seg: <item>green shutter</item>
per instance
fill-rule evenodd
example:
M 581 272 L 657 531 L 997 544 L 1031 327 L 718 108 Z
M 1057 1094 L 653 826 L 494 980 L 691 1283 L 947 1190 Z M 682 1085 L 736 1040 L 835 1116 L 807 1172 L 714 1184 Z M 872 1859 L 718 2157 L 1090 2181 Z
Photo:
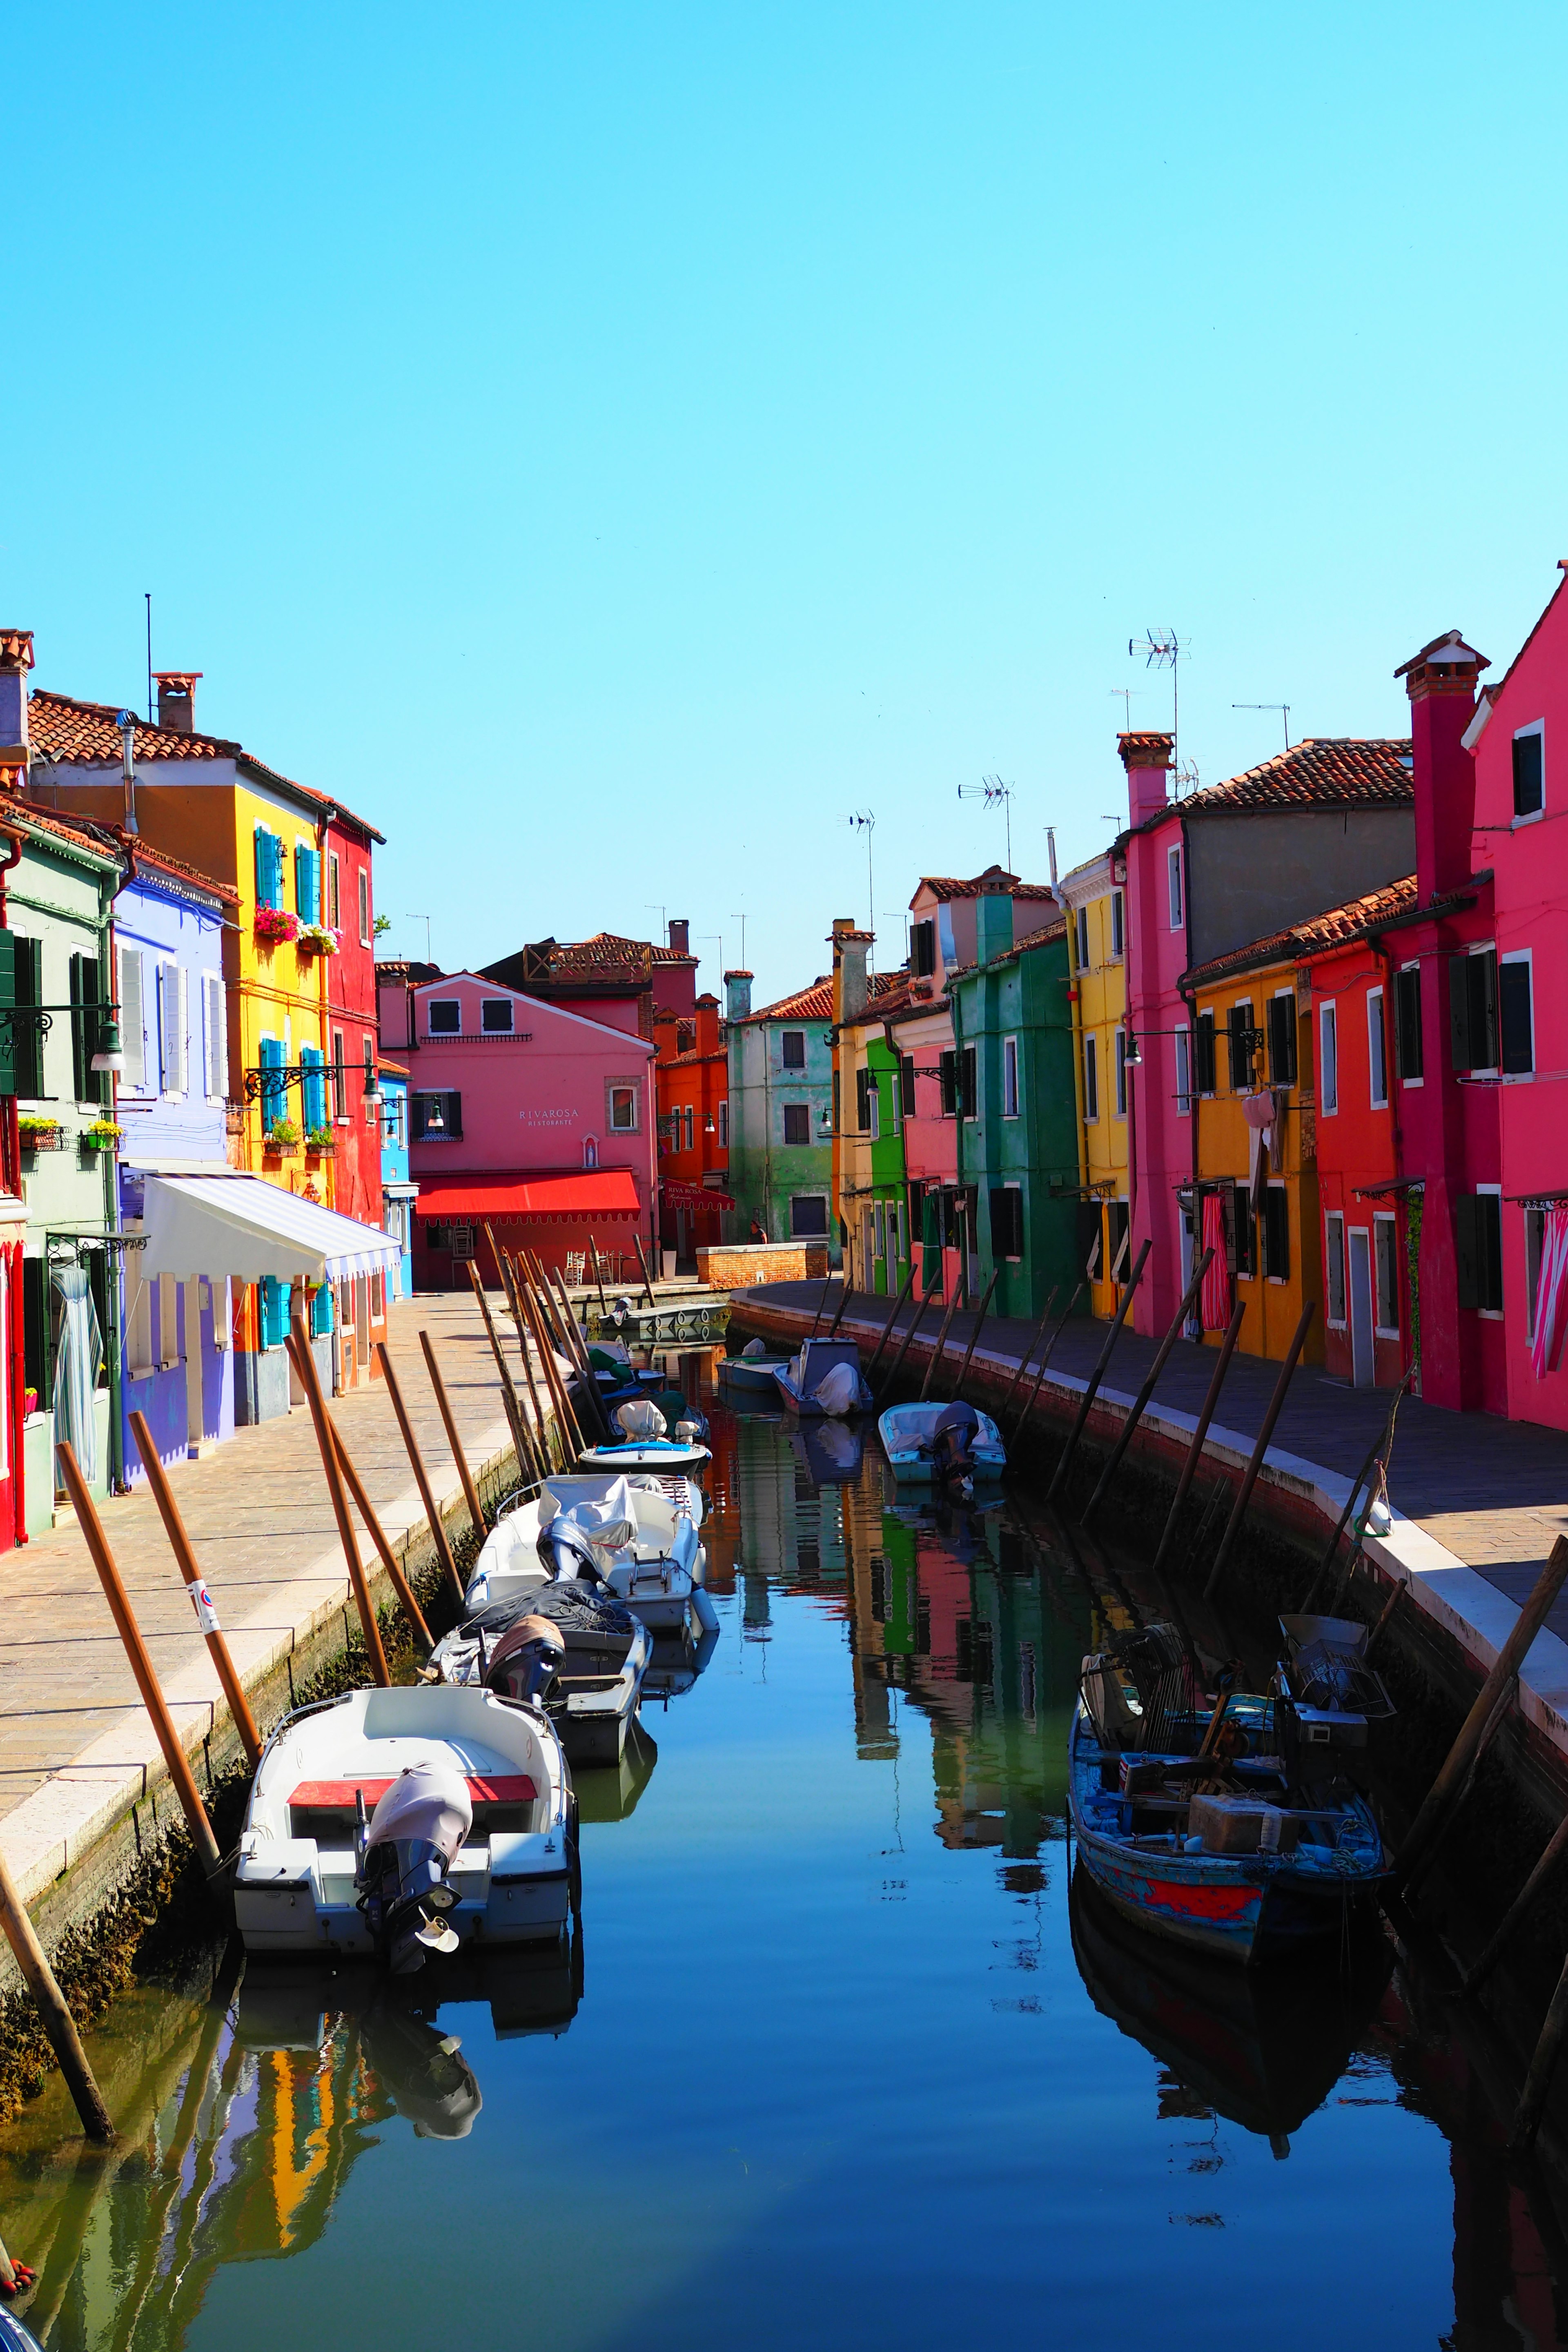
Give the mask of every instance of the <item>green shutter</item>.
M 40 1099 L 44 1096 L 43 1033 L 35 1022 L 18 1024 L 16 1051 L 16 1093 L 26 1098 Z M 16 979 L 17 1005 L 37 1007 L 43 1003 L 42 974 L 42 942 L 34 937 L 16 940 Z
M 16 976 L 17 939 L 10 930 L 0 930 L 0 1015 L 14 1011 L 16 1002 Z M 15 1026 L 9 1022 L 0 1018 L 0 1097 L 13 1097 L 16 1092 L 16 1060 Z

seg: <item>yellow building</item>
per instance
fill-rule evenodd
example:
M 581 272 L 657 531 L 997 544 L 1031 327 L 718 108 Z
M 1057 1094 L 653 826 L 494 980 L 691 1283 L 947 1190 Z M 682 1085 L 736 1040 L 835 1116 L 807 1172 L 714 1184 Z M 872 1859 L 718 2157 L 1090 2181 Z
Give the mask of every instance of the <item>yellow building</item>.
M 1097 1318 L 1114 1315 L 1128 1271 L 1130 1220 L 1129 1082 L 1126 1066 L 1125 893 L 1116 863 L 1109 852 L 1075 868 L 1060 881 L 1059 895 L 1068 911 L 1079 1122 L 1080 1182 L 1086 1205 L 1084 1261 L 1093 1265 L 1089 1309 Z M 1093 1249 L 1095 1211 L 1099 1220 L 1099 1246 Z
M 1193 1020 L 1192 1087 L 1195 1189 L 1191 1223 L 1195 1253 L 1210 1240 L 1223 1255 L 1226 1282 L 1205 1318 L 1205 1341 L 1217 1346 L 1220 1328 L 1237 1300 L 1247 1307 L 1237 1345 L 1242 1351 L 1279 1360 L 1285 1357 L 1306 1299 L 1322 1300 L 1310 1018 L 1305 992 L 1299 1003 L 1292 936 L 1288 934 L 1246 947 L 1188 973 L 1183 982 Z M 1323 1361 L 1321 1310 L 1308 1335 L 1303 1361 Z

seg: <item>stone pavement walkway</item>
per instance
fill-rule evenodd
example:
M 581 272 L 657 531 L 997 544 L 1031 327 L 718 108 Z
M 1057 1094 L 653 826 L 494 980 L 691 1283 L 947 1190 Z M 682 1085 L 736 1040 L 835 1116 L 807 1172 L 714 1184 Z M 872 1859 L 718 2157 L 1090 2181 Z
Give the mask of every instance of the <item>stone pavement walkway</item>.
M 1568 1532 L 1568 1434 L 1478 1413 L 1455 1413 L 1407 1397 L 1400 1407 L 1388 1482 L 1394 1506 L 1518 1605 L 1527 1596 L 1557 1535 Z M 1353 1389 L 1309 1366 L 1297 1369 L 1270 1449 L 1293 1454 L 1350 1480 L 1385 1423 L 1389 1392 Z M 1238 1353 L 1233 1358 L 1215 1417 L 1218 1427 L 1256 1438 L 1278 1379 L 1278 1364 Z M 1162 1374 L 1152 1402 L 1196 1417 L 1213 1371 L 1215 1350 L 1180 1340 Z M 1107 1324 L 1077 1318 L 1065 1328 L 1051 1360 L 1050 1374 L 1087 1381 L 1105 1342 Z M 1158 1343 L 1128 1330 L 1120 1335 L 1105 1380 L 1107 1395 L 1125 1398 L 1138 1390 L 1153 1360 Z M 978 1346 L 984 1354 L 1017 1358 L 1038 1327 L 1008 1318 L 988 1318 Z M 822 1286 L 816 1283 L 758 1287 L 746 1297 L 815 1313 Z M 886 1326 L 889 1301 L 857 1293 L 847 1303 L 845 1320 L 866 1334 Z M 956 1370 L 973 1327 L 972 1313 L 955 1314 L 944 1360 Z M 939 1332 L 942 1317 L 929 1306 L 906 1364 L 924 1360 L 921 1344 Z M 1567 1593 L 1547 1621 L 1551 1629 L 1568 1640 Z M 907 1306 L 883 1356 L 888 1365 L 911 1317 Z M 838 1302 L 835 1285 L 825 1328 Z
M 48 1872 L 50 1852 L 79 1853 L 89 1823 L 117 1811 L 128 1780 L 158 1764 L 155 1743 L 85 1542 L 72 1521 L 0 1558 L 0 1799 L 8 1858 L 28 1894 Z M 243 1430 L 206 1459 L 173 1467 L 170 1479 L 240 1672 L 248 1684 L 329 1609 L 351 1606 L 342 1548 L 308 1410 L 300 1405 L 286 1418 Z M 417 1338 L 429 1329 L 473 1476 L 510 1444 L 492 1356 L 473 1298 L 437 1294 L 398 1303 L 391 1311 L 389 1349 L 440 1504 L 461 1491 Z M 144 1488 L 101 1507 L 106 1531 L 177 1723 L 195 1736 L 209 1727 L 219 1687 L 153 1502 Z M 334 1417 L 394 1548 L 425 1516 L 384 1383 L 378 1379 L 331 1402 Z

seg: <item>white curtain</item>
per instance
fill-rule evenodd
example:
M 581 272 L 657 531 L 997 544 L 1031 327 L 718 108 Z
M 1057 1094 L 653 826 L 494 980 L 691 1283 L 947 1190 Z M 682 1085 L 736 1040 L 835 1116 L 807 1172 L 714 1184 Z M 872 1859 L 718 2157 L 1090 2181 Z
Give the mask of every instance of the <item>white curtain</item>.
M 101 1336 L 86 1269 L 74 1265 L 57 1268 L 54 1279 L 63 1303 L 55 1383 L 54 1432 L 56 1444 L 70 1443 L 85 1480 L 90 1484 L 98 1474 L 96 1424 L 93 1402 L 103 1360 Z

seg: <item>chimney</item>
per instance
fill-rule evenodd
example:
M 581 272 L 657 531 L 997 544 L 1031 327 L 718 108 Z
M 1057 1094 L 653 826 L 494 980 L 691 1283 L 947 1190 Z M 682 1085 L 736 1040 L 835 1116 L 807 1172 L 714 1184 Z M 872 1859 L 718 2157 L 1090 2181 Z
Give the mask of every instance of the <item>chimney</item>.
M 754 974 L 742 968 L 724 971 L 723 978 L 726 993 L 726 1018 L 732 1023 L 749 1017 L 751 1011 L 752 984 Z
M 158 726 L 164 731 L 189 734 L 194 731 L 194 688 L 202 672 L 154 672 L 158 693 Z
M 1127 775 L 1131 822 L 1134 826 L 1159 814 L 1169 804 L 1165 777 L 1172 765 L 1174 740 L 1172 735 L 1155 731 L 1119 732 L 1119 750 Z
M 667 1063 L 679 1051 L 679 1017 L 673 1010 L 660 1009 L 655 1012 L 653 1018 L 654 1040 L 656 1044 L 656 1058 L 658 1063 Z
M 26 674 L 34 667 L 33 635 L 31 631 L 0 628 L 0 770 L 9 771 L 0 781 L 12 790 L 25 784 L 29 742 Z
M 1411 706 L 1412 768 L 1415 794 L 1417 892 L 1419 904 L 1468 884 L 1471 877 L 1475 787 L 1474 760 L 1462 740 L 1474 714 L 1478 675 L 1490 665 L 1454 630 L 1428 645 L 1394 674 L 1405 678 Z
M 979 896 L 976 901 L 976 963 L 983 965 L 1011 950 L 1014 941 L 1014 902 L 1010 894 L 987 892 Z
M 689 954 L 689 919 L 670 919 L 668 927 L 669 950 L 684 957 Z
M 705 992 L 695 1001 L 696 1048 L 699 1054 L 716 1053 L 720 1046 L 719 1001 L 711 992 Z
M 836 1025 L 856 1021 L 863 1013 L 868 1001 L 867 960 L 875 934 L 857 929 L 854 918 L 835 919 L 830 941 L 833 952 L 832 986 L 833 1018 Z

